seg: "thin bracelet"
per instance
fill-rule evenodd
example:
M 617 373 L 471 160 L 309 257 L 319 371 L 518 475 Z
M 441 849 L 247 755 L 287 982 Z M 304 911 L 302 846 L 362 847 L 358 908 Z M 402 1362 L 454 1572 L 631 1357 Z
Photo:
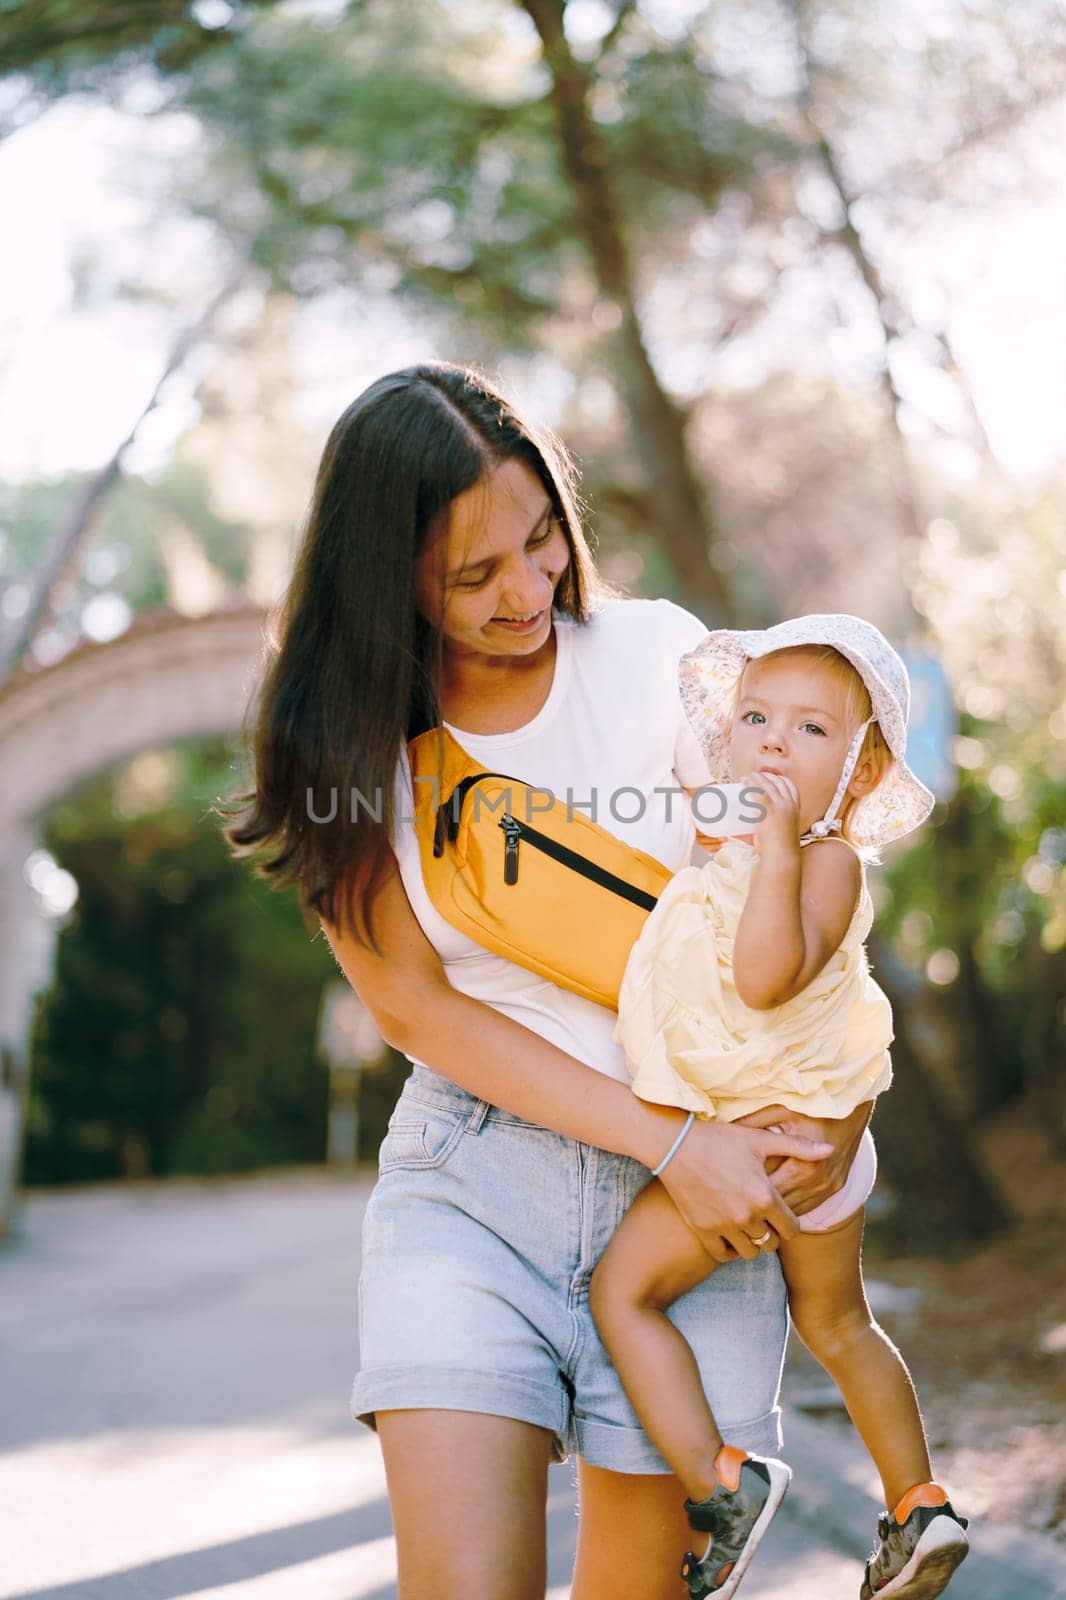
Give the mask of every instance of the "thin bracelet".
M 676 1153 L 691 1127 L 695 1119 L 695 1112 L 690 1112 L 685 1123 L 671 1146 L 661 1161 L 652 1171 L 652 1177 L 654 1178 L 660 1175 Z

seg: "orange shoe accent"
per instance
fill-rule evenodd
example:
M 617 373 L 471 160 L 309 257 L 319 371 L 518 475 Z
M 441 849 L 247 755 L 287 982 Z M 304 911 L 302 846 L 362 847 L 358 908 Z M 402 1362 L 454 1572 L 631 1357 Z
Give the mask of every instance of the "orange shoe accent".
M 906 1521 L 908 1516 L 918 1507 L 937 1507 L 948 1503 L 948 1496 L 944 1489 L 934 1482 L 930 1482 L 913 1486 L 902 1496 L 893 1512 L 896 1521 L 901 1527 Z
M 748 1453 L 740 1448 L 722 1445 L 715 1459 L 715 1466 L 720 1483 L 731 1493 L 735 1493 L 740 1487 L 740 1470 L 743 1463 L 749 1459 Z

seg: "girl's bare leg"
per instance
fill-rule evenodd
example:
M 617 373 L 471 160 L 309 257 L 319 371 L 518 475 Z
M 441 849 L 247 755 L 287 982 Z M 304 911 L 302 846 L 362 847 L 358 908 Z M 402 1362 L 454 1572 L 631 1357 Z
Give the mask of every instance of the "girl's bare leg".
M 589 1303 L 598 1329 L 640 1422 L 693 1501 L 704 1500 L 716 1487 L 715 1457 L 723 1442 L 705 1397 L 696 1360 L 685 1338 L 665 1315 L 666 1308 L 712 1273 L 716 1264 L 680 1215 L 662 1184 L 653 1180 L 628 1209 L 592 1276 Z
M 468 1412 L 427 1410 L 378 1411 L 377 1426 L 383 1452 L 398 1553 L 399 1600 L 543 1600 L 546 1584 L 546 1518 L 547 1476 L 552 1450 L 552 1431 L 516 1420 Z
M 788 1287 L 790 1313 L 800 1339 L 838 1385 L 848 1411 L 881 1476 L 887 1507 L 893 1508 L 908 1489 L 933 1479 L 924 1427 L 912 1382 L 899 1352 L 873 1318 L 866 1299 L 861 1270 L 861 1245 L 865 1212 L 861 1211 L 825 1233 L 803 1233 L 780 1245 L 779 1257 Z

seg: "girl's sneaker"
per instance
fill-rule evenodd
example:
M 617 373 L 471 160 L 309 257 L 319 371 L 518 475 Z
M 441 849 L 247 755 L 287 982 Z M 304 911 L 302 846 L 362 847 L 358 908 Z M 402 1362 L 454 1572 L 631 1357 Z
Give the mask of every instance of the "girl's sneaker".
M 878 1546 L 867 1563 L 859 1600 L 932 1600 L 941 1594 L 968 1552 L 967 1521 L 955 1513 L 943 1489 L 932 1483 L 910 1489 L 891 1514 L 883 1511 L 878 1520 Z
M 711 1496 L 700 1502 L 685 1501 L 685 1509 L 692 1529 L 710 1534 L 710 1542 L 703 1556 L 687 1553 L 680 1573 L 687 1583 L 690 1600 L 731 1600 L 787 1489 L 792 1470 L 780 1460 L 752 1455 L 733 1447 L 723 1445 L 715 1459 L 719 1482 Z

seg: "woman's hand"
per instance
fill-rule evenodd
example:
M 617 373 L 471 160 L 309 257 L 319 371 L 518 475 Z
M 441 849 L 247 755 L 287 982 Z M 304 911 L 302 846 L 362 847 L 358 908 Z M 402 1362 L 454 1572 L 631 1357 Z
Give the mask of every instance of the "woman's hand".
M 660 1179 L 680 1213 L 715 1261 L 724 1262 L 740 1256 L 752 1260 L 760 1251 L 754 1242 L 770 1229 L 773 1235 L 762 1248 L 776 1248 L 781 1239 L 792 1239 L 799 1229 L 792 1211 L 767 1175 L 767 1162 L 774 1160 L 805 1169 L 832 1159 L 834 1146 L 827 1141 L 726 1123 L 696 1121 L 665 1169 Z
M 821 1160 L 771 1159 L 766 1168 L 785 1203 L 798 1216 L 811 1211 L 843 1186 L 872 1112 L 873 1102 L 860 1103 L 849 1116 L 839 1119 L 810 1117 L 779 1106 L 767 1107 L 738 1120 L 736 1125 L 758 1130 L 777 1126 L 791 1135 L 824 1142 L 831 1146 L 831 1154 Z
M 386 1040 L 482 1100 L 569 1138 L 629 1156 L 652 1168 L 662 1158 L 684 1123 L 679 1110 L 643 1102 L 625 1084 L 580 1062 L 504 1013 L 453 988 L 412 910 L 394 862 L 374 911 L 379 950 L 360 944 L 353 934 L 322 924 L 338 964 L 375 1019 Z M 797 1232 L 794 1216 L 782 1202 L 765 1171 L 768 1159 L 825 1157 L 832 1148 L 771 1131 L 694 1123 L 663 1174 L 680 1211 L 718 1261 L 758 1254 L 752 1242 L 770 1228 L 786 1238 Z

